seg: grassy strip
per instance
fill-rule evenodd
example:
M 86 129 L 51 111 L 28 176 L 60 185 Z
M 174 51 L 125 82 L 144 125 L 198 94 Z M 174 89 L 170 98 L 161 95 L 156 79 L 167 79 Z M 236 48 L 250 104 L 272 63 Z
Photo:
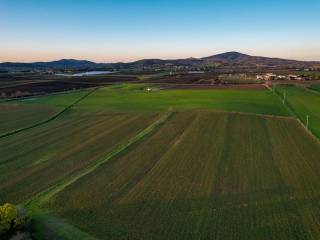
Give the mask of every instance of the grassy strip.
M 74 239 L 81 240 L 98 240 L 85 232 L 84 232 L 70 224 L 59 218 L 40 211 L 36 211 L 38 212 L 33 213 L 32 218 L 33 219 L 32 234 L 33 238 L 41 240 L 44 239 L 53 239 L 74 240 Z
M 284 100 L 284 95 L 276 88 L 272 88 L 274 89 L 269 89 L 273 92 L 280 98 L 284 101 L 283 102 L 284 105 L 291 114 L 291 115 L 295 117 L 295 118 L 303 127 L 308 133 L 311 136 L 319 142 L 320 142 L 320 141 L 315 132 L 312 131 L 312 129 L 307 128 L 306 124 L 303 121 L 299 115 L 291 105 L 285 98 Z
M 285 98 L 284 100 L 284 94 L 282 94 L 279 90 L 278 92 L 277 88 L 273 88 L 273 91 L 272 92 L 274 93 L 282 100 L 283 104 L 290 113 L 292 115 L 297 119 L 300 120 L 299 116 L 292 106 L 289 103 Z
M 307 87 L 303 85 L 296 85 L 296 86 L 301 88 L 314 94 L 318 94 L 319 96 L 320 92 L 317 90 L 315 90 L 309 87 Z
M 30 126 L 25 127 L 8 132 L 4 134 L 0 135 L 0 139 L 3 138 L 19 133 L 26 130 L 29 130 L 36 127 L 43 125 L 56 119 L 81 101 L 98 89 L 96 88 L 95 88 L 80 98 L 78 99 L 70 105 L 65 108 L 56 114 L 49 118 L 45 120 L 34 124 Z

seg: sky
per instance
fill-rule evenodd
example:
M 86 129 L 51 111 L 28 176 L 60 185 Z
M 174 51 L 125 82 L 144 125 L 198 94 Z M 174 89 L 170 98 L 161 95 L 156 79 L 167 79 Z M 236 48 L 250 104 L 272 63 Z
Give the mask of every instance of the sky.
M 100 62 L 126 62 L 146 58 L 154 58 L 171 59 L 193 57 L 204 57 L 228 51 L 238 51 L 246 54 L 302 60 L 320 60 L 320 0 L 210 0 L 148 0 L 0 0 L 0 62 L 10 61 L 17 62 L 49 61 L 65 58 L 84 59 Z

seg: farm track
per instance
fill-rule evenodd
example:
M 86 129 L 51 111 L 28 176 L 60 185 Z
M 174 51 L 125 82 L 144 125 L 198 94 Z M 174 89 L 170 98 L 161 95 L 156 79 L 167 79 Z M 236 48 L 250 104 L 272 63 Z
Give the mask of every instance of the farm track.
M 104 158 L 98 160 L 90 166 L 76 174 L 73 175 L 68 178 L 61 181 L 48 188 L 48 189 L 38 194 L 33 198 L 25 203 L 25 206 L 29 207 L 33 207 L 37 205 L 41 205 L 47 201 L 56 194 L 75 182 L 81 178 L 89 174 L 94 171 L 102 165 L 110 160 L 120 154 L 131 146 L 139 141 L 149 134 L 166 121 L 173 113 L 170 111 L 165 114 L 159 119 L 127 142 L 127 143 L 121 145 L 112 151 Z
M 21 132 L 35 128 L 46 124 L 56 119 L 69 110 L 77 104 L 86 98 L 99 88 L 95 88 L 71 104 L 56 114 L 47 119 L 29 126 L 14 130 L 4 134 L 0 135 L 0 139 L 16 134 Z

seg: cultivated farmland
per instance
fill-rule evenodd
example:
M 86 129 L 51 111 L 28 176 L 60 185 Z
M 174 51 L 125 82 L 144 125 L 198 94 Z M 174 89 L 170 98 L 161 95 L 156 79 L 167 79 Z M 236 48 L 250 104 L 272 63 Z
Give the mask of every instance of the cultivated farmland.
M 0 104 L 0 112 L 1 116 L 0 121 L 0 136 L 2 137 L 7 134 L 13 133 L 22 129 L 29 128 L 51 120 L 69 108 L 74 104 L 82 100 L 92 92 L 84 91 L 71 92 L 73 93 L 52 95 L 48 96 L 36 97 L 13 101 L 8 101 Z
M 99 239 L 289 239 L 319 239 L 320 206 L 318 202 L 320 191 L 319 162 L 320 144 L 294 117 L 299 111 L 312 112 L 311 120 L 316 118 L 318 96 L 316 92 L 301 88 L 277 87 L 279 95 L 266 89 L 165 89 L 161 85 L 139 84 L 116 84 L 108 87 L 58 94 L 0 103 L 0 108 L 6 115 L 1 119 L 3 132 L 13 132 L 0 138 L 0 204 L 7 202 L 22 204 L 34 213 L 35 239 L 87 239 L 91 237 Z M 287 105 L 283 104 L 279 96 L 285 88 L 287 92 Z
M 19 203 L 28 199 L 38 192 L 46 188 L 51 184 L 77 171 L 105 155 L 114 147 L 133 136 L 146 127 L 157 116 L 152 114 L 115 114 L 95 113 L 85 114 L 76 112 L 67 113 L 60 119 L 34 129 L 11 136 L 5 138 L 0 141 L 0 202 L 4 202 L 9 201 L 15 203 Z
M 62 109 L 58 107 L 48 106 L 44 106 L 20 104 L 16 104 L 2 103 L 0 106 L 0 135 L 10 132 L 14 130 L 30 126 L 36 122 L 45 120 L 49 118 L 60 111 Z
M 216 113 L 204 111 L 177 113 L 155 133 L 126 154 L 110 161 L 96 171 L 84 177 L 68 187 L 46 204 L 51 210 L 92 235 L 102 239 L 316 239 L 320 237 L 317 222 L 320 212 L 318 198 L 320 191 L 320 178 L 317 171 L 320 167 L 318 159 L 320 152 L 319 144 L 295 120 L 239 114 Z
M 73 91 L 65 93 L 55 94 L 53 94 L 45 96 L 33 97 L 21 100 L 21 102 L 25 103 L 26 104 L 39 105 L 43 105 L 61 107 L 67 107 L 75 102 L 80 99 L 81 99 L 87 95 L 90 91 L 90 90 L 80 90 L 78 91 Z
M 278 115 L 286 116 L 288 113 L 282 105 L 280 100 L 267 90 L 238 89 L 210 90 L 157 90 L 150 93 L 146 93 L 145 89 L 147 85 L 143 85 L 123 84 L 112 87 L 100 89 L 84 100 L 77 106 L 84 110 L 101 109 L 118 112 L 137 111 L 165 111 L 170 107 L 177 111 L 182 111 L 192 109 L 211 109 L 229 111 L 249 112 L 252 113 Z

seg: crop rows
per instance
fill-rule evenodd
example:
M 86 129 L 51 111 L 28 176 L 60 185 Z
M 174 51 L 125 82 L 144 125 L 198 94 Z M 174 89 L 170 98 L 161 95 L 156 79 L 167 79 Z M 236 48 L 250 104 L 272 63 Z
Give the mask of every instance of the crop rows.
M 290 119 L 198 111 L 180 113 L 175 115 L 155 133 L 124 155 L 114 159 L 90 174 L 80 179 L 53 198 L 46 207 L 92 235 L 102 239 L 318 239 L 320 235 L 319 230 L 320 206 L 318 197 L 320 193 L 319 159 L 320 151 L 318 142 L 309 136 L 297 121 Z
M 48 106 L 28 105 L 12 104 L 2 103 L 0 106 L 0 136 L 4 134 L 12 131 L 18 129 L 29 126 L 37 122 L 45 120 L 55 114 L 62 109 L 58 107 Z
M 109 114 L 96 112 L 84 113 L 76 111 L 72 111 L 64 114 L 59 118 L 54 121 L 42 126 L 4 138 L 0 142 L 0 202 L 4 202 L 9 201 L 13 203 L 20 203 L 28 199 L 49 186 L 75 172 L 80 170 L 107 153 L 116 146 L 126 141 L 150 124 L 155 118 L 156 114 Z

